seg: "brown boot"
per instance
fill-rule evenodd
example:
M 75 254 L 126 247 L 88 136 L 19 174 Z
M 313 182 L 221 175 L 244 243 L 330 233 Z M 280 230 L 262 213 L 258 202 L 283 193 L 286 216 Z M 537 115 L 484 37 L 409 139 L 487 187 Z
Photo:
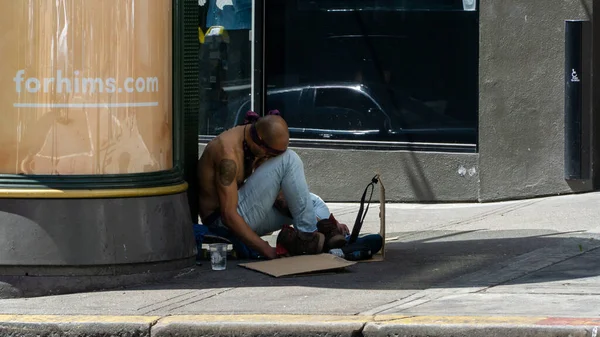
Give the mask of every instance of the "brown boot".
M 325 237 L 322 233 L 316 232 L 311 233 L 307 232 L 300 232 L 289 226 L 284 226 L 278 235 L 277 240 L 277 246 L 281 246 L 287 250 L 288 254 L 292 256 L 299 255 L 306 255 L 319 254 L 323 252 Z
M 329 218 L 320 220 L 317 224 L 318 232 L 325 234 L 325 244 L 324 251 L 329 251 L 330 249 L 341 248 L 346 244 L 345 234 L 340 230 L 338 226 L 338 221 L 333 217 L 332 213 Z

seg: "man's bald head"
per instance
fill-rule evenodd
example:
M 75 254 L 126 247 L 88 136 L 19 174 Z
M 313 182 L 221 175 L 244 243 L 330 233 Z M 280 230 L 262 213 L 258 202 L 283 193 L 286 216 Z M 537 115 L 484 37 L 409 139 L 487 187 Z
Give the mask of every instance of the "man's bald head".
M 289 132 L 288 125 L 282 117 L 275 115 L 268 115 L 259 119 L 256 123 L 256 128 L 259 135 L 267 145 L 272 148 L 283 151 L 286 150 L 289 144 Z

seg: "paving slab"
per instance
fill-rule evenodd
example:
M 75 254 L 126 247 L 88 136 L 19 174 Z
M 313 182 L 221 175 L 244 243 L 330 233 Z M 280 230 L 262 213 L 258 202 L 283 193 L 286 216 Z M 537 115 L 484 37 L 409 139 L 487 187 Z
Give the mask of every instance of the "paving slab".
M 498 316 L 539 316 L 543 315 L 559 317 L 600 317 L 600 296 L 587 296 L 554 294 L 550 297 L 546 294 L 498 294 L 471 293 L 466 294 L 450 295 L 407 308 L 403 308 L 400 312 L 407 315 L 441 315 L 456 314 L 465 316 L 478 315 L 485 313 L 492 313 Z M 381 314 L 394 314 L 396 310 L 388 310 Z
M 445 229 L 454 230 L 518 230 L 529 229 L 554 230 L 558 232 L 581 231 L 587 231 L 600 232 L 599 214 L 600 192 L 582 194 L 558 196 L 522 200 L 486 203 L 417 204 L 407 203 L 386 203 L 387 222 L 386 226 L 390 232 L 411 232 L 441 230 Z M 358 210 L 358 205 L 351 203 L 334 203 L 329 205 L 332 212 L 340 221 L 349 224 L 353 224 Z M 366 230 L 375 231 L 379 228 L 379 206 L 378 201 L 372 204 L 366 216 L 364 226 Z
M 389 242 L 386 261 L 355 264 L 343 272 L 306 276 L 276 278 L 236 266 L 240 261 L 230 260 L 228 269 L 220 272 L 211 270 L 208 261 L 167 282 L 118 290 L 22 299 L 0 300 L 0 313 L 9 314 L 170 315 L 219 313 L 230 314 L 335 314 L 340 315 L 401 314 L 428 303 L 442 301 L 450 296 L 480 293 L 498 285 L 510 286 L 530 285 L 532 281 L 519 282 L 520 278 L 566 261 L 574 257 L 583 256 L 600 246 L 600 241 L 594 238 L 595 234 L 568 234 L 537 230 L 503 231 L 437 231 L 410 233 L 414 240 Z M 585 259 L 586 263 L 572 265 L 571 273 L 556 277 L 566 281 L 571 279 L 575 268 L 587 268 L 586 277 L 600 269 L 589 269 L 594 257 Z
M 356 337 L 392 335 L 421 336 L 429 335 L 492 336 L 597 336 L 600 318 L 600 227 L 597 221 L 600 216 L 600 192 L 591 194 L 477 205 L 387 205 L 388 240 L 386 261 L 356 264 L 345 271 L 307 276 L 276 278 L 236 266 L 243 261 L 230 260 L 226 271 L 212 271 L 208 261 L 180 273 L 166 282 L 142 284 L 124 289 L 42 297 L 0 300 L 0 329 L 12 334 L 25 331 L 35 335 L 43 329 L 54 331 L 56 336 L 74 334 L 70 322 L 76 317 L 84 317 L 90 322 L 109 322 L 104 335 L 122 335 L 191 336 L 222 335 L 351 336 Z M 353 223 L 357 204 L 332 204 L 331 208 L 336 216 L 349 224 Z M 366 232 L 376 232 L 379 227 L 377 206 L 373 205 L 367 218 Z M 82 334 L 103 331 L 102 323 L 95 331 L 92 323 L 81 322 Z M 109 317 L 122 317 L 125 327 L 120 329 Z

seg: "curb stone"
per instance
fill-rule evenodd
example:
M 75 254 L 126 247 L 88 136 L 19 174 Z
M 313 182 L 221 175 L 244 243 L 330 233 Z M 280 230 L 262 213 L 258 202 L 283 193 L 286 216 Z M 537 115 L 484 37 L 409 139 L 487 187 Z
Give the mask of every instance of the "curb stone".
M 222 336 L 269 337 L 275 336 L 282 337 L 292 337 L 296 336 L 311 337 L 356 337 L 361 336 L 361 331 L 369 317 L 347 316 L 273 315 L 237 315 L 235 316 L 174 316 L 161 319 L 152 329 L 152 337 L 191 336 Z
M 397 336 L 418 337 L 422 336 L 503 337 L 581 336 L 598 337 L 599 318 L 572 318 L 519 316 L 515 317 L 495 316 L 412 316 L 390 315 L 367 316 L 305 315 L 192 315 L 160 316 L 96 316 L 42 315 L 0 315 L 0 336 L 21 337 L 53 337 L 64 336 L 101 337 L 149 337 L 194 336 L 292 337 L 380 337 Z
M 21 337 L 56 337 L 61 336 L 76 337 L 150 337 L 152 324 L 161 317 L 145 316 L 80 316 L 8 315 L 0 315 L 0 336 Z
M 563 337 L 581 337 L 586 336 L 597 337 L 598 327 L 600 319 L 596 318 L 567 318 L 524 316 L 509 317 L 503 316 L 407 316 L 405 318 L 381 315 L 372 322 L 368 322 L 363 330 L 363 337 L 400 336 L 406 337 L 437 336 L 450 336 L 473 337 L 477 336 L 494 337 L 540 337 L 544 336 Z
M 363 336 L 366 337 L 400 336 L 405 337 L 433 337 L 437 336 L 470 337 L 550 337 L 595 337 L 593 333 L 593 327 L 567 326 L 543 326 L 529 325 L 525 326 L 511 325 L 482 325 L 480 326 L 467 324 L 463 325 L 442 325 L 392 324 L 368 323 L 363 331 Z

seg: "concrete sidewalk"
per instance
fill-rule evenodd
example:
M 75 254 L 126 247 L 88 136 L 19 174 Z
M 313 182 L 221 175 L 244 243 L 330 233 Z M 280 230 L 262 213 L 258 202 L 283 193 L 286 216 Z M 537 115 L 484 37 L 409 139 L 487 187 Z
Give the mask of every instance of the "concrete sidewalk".
M 600 318 L 600 193 L 489 204 L 418 205 L 387 204 L 388 240 L 386 262 L 358 263 L 343 272 L 284 278 L 275 278 L 239 267 L 230 259 L 227 271 L 212 271 L 208 262 L 188 270 L 169 281 L 116 290 L 34 298 L 0 300 L 0 336 L 7 334 L 75 335 L 156 336 L 191 335 L 256 335 L 321 336 L 325 335 L 372 336 L 406 335 L 411 336 L 596 336 Z M 357 204 L 332 204 L 331 208 L 336 217 L 351 225 L 357 210 Z M 365 225 L 365 231 L 377 232 L 378 227 L 378 211 L 375 203 L 370 210 Z

